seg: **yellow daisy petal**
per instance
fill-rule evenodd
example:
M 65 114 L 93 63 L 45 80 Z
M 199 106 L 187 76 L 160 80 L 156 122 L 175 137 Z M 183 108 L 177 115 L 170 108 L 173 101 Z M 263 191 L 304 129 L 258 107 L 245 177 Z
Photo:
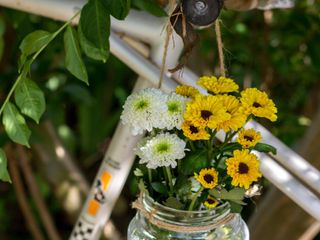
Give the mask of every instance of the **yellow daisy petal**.
M 202 78 L 201 76 L 197 82 L 197 84 L 206 89 L 209 93 L 216 94 L 234 92 L 238 92 L 239 87 L 232 79 L 223 77 L 219 77 L 219 79 L 213 76 L 211 77 L 207 76 L 203 76 Z
M 185 85 L 179 85 L 178 87 L 177 85 L 175 92 L 180 95 L 192 98 L 195 98 L 195 96 L 200 94 L 199 90 L 191 86 Z
M 242 104 L 244 110 L 246 114 L 253 114 L 254 116 L 266 118 L 272 121 L 276 121 L 277 119 L 277 109 L 274 103 L 271 99 L 269 99 L 267 94 L 255 88 L 248 88 L 241 92 L 241 98 L 240 100 Z
M 209 140 L 210 138 L 210 134 L 204 129 L 206 128 L 197 127 L 193 126 L 190 122 L 186 121 L 182 124 L 182 126 L 181 127 L 183 131 L 183 134 L 189 139 L 194 141 L 195 140 Z
M 253 129 L 244 129 L 240 131 L 237 139 L 238 143 L 239 143 L 245 148 L 250 148 L 255 146 L 261 139 L 261 134 Z
M 214 168 L 210 168 L 210 169 L 205 168 L 200 171 L 199 174 L 194 174 L 195 179 L 205 188 L 212 189 L 218 185 L 218 173 Z
M 222 129 L 226 132 L 230 131 L 231 130 L 237 131 L 239 128 L 243 127 L 246 122 L 247 118 L 247 116 L 242 110 L 240 101 L 235 97 L 230 95 L 221 95 L 219 96 L 218 96 L 221 100 L 226 110 L 230 115 L 230 119 L 229 119 L 218 124 L 217 129 Z
M 254 154 L 250 154 L 248 150 L 244 150 L 235 150 L 234 152 L 234 156 L 226 160 L 227 170 L 227 174 L 232 177 L 232 182 L 230 183 L 234 186 L 245 187 L 243 188 L 247 189 L 250 187 L 251 183 L 258 180 L 258 178 L 262 176 L 261 172 L 259 171 L 259 167 L 260 163 L 256 156 Z
M 201 96 L 197 95 L 194 101 L 188 103 L 184 116 L 185 121 L 191 122 L 193 126 L 203 128 L 208 127 L 212 129 L 216 128 L 218 124 L 229 119 L 230 119 L 230 114 L 226 112 L 226 110 L 223 106 L 222 101 L 220 101 L 218 97 L 214 96 Z

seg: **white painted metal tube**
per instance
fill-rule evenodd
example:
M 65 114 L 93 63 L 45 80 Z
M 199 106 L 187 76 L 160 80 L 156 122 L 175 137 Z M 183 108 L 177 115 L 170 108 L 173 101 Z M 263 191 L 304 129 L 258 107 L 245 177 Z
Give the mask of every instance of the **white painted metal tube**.
M 250 122 L 245 126 L 248 128 L 254 128 L 262 134 L 263 138 L 263 142 L 267 143 L 277 148 L 277 155 L 272 157 L 277 161 L 284 166 L 294 174 L 298 176 L 302 180 L 312 189 L 316 191 L 320 195 L 320 174 L 319 170 L 314 167 L 299 155 L 274 136 L 265 128 L 261 125 L 256 122 Z
M 152 83 L 153 86 L 157 86 L 159 80 L 160 72 L 159 68 L 157 67 L 149 61 L 139 54 L 133 49 L 123 42 L 119 37 L 112 33 L 109 40 L 110 41 L 111 53 L 117 57 L 138 74 L 138 75 L 143 77 Z M 172 91 L 177 84 L 171 79 L 166 76 L 164 76 L 163 82 L 162 89 L 167 92 Z
M 295 177 L 266 154 L 255 152 L 261 161 L 260 169 L 264 176 L 280 190 L 284 193 L 302 208 L 313 217 L 318 221 L 320 221 L 320 199 L 312 192 L 308 189 L 306 189 L 304 185 L 299 182 Z
M 64 21 L 68 21 L 77 11 L 81 9 L 86 2 L 86 0 L 0 0 L 0 5 L 6 7 L 7 7 L 39 15 L 57 20 Z M 77 21 L 77 19 L 74 20 Z
M 94 240 L 100 239 L 103 228 L 111 214 L 116 201 L 119 196 L 127 178 L 135 158 L 133 150 L 141 137 L 142 136 L 132 136 L 130 126 L 119 123 L 107 151 L 101 164 L 88 196 L 77 221 L 70 236 L 69 240 L 83 240 L 87 239 Z M 151 86 L 150 82 L 142 78 L 139 78 L 135 86 L 135 90 L 146 88 Z

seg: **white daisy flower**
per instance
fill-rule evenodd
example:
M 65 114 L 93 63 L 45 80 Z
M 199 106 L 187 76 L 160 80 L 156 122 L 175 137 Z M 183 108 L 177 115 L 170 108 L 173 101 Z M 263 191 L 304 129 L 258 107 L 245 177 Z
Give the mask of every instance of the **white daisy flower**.
M 185 152 L 186 143 L 182 140 L 175 134 L 165 133 L 161 133 L 146 142 L 146 144 L 138 149 L 136 149 L 136 153 L 140 158 L 140 163 L 147 163 L 147 167 L 154 169 L 158 167 L 166 166 L 170 166 L 174 169 L 177 165 L 176 160 L 181 159 L 185 156 L 184 150 Z
M 183 115 L 185 111 L 186 107 L 187 98 L 182 96 L 175 93 L 170 93 L 172 94 L 167 95 L 166 106 L 167 107 L 166 111 L 163 116 L 159 122 L 160 128 L 163 129 L 167 128 L 166 129 L 170 130 L 174 128 L 181 129 L 181 126 L 184 120 Z
M 159 120 L 163 114 L 166 108 L 165 101 L 167 96 L 158 89 L 152 88 L 147 88 L 140 91 L 134 93 L 128 97 L 123 107 L 123 111 L 121 115 L 121 119 L 124 124 L 130 124 L 132 127 L 132 131 L 133 135 L 142 134 L 144 130 L 151 131 L 154 127 L 158 127 L 159 123 Z

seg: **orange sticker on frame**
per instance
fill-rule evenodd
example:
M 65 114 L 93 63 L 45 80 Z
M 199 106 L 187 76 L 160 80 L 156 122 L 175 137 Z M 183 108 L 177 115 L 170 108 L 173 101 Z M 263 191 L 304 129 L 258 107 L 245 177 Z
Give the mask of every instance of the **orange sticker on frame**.
M 87 210 L 87 213 L 92 216 L 95 216 L 97 213 L 100 207 L 100 203 L 95 200 L 91 200 L 89 203 Z
M 107 188 L 110 182 L 112 176 L 111 176 L 109 172 L 105 172 L 101 175 L 100 179 L 102 186 L 102 190 L 105 191 L 106 191 Z

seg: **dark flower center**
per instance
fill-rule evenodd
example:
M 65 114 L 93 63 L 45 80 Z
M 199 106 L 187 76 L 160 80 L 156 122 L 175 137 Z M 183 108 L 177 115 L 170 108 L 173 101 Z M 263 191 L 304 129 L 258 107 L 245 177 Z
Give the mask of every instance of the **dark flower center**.
M 248 165 L 244 163 L 240 162 L 238 168 L 238 173 L 243 174 L 244 174 L 248 173 L 249 169 Z
M 196 127 L 191 125 L 189 128 L 192 134 L 195 134 L 199 132 L 198 128 Z
M 249 136 L 244 136 L 244 139 L 248 141 L 253 141 L 255 139 L 253 137 Z
M 214 204 L 215 202 L 215 200 L 210 198 L 208 198 L 207 201 L 209 204 Z
M 256 102 L 254 102 L 253 105 L 253 107 L 257 108 L 262 106 L 262 105 Z
M 207 110 L 202 110 L 201 112 L 201 116 L 204 120 L 208 120 L 211 115 L 213 115 L 213 113 Z
M 212 175 L 208 174 L 207 174 L 205 175 L 204 175 L 203 179 L 208 183 L 210 183 L 214 181 L 214 179 Z

